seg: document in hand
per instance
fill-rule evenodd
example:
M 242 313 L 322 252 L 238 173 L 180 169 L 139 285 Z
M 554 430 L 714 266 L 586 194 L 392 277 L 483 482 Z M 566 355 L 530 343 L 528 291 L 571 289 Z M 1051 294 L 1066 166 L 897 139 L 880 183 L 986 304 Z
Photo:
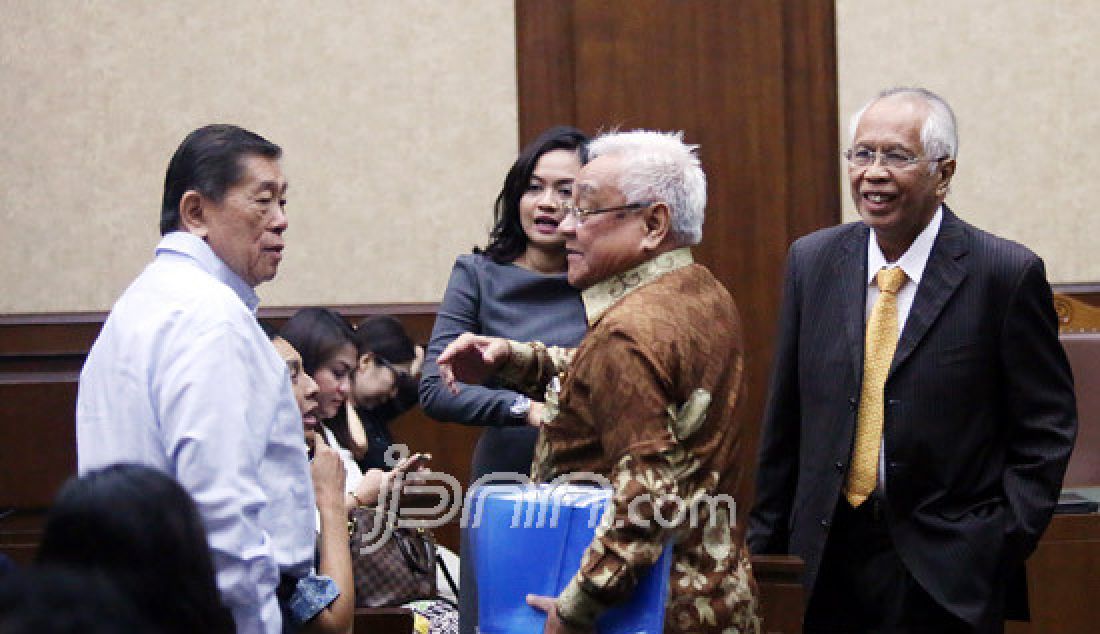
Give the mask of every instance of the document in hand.
M 476 556 L 479 631 L 483 634 L 525 634 L 542 631 L 547 617 L 544 613 L 528 606 L 524 599 L 529 594 L 557 597 L 579 569 L 582 555 L 592 541 L 611 496 L 608 489 L 570 485 L 543 485 L 490 485 L 476 490 L 467 502 L 473 505 L 469 519 L 470 543 Z M 667 544 L 656 564 L 641 576 L 634 595 L 627 601 L 608 610 L 597 622 L 597 631 L 603 634 L 635 634 L 658 633 L 662 631 L 672 555 L 672 544 Z

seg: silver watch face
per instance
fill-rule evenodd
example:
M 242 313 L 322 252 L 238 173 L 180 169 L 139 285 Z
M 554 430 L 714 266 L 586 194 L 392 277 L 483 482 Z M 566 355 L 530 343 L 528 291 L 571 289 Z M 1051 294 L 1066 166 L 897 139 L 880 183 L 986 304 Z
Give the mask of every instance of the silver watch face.
M 515 399 L 510 407 L 510 413 L 514 416 L 520 417 L 521 416 L 526 416 L 530 410 L 531 406 L 531 399 L 525 396 L 521 395 Z

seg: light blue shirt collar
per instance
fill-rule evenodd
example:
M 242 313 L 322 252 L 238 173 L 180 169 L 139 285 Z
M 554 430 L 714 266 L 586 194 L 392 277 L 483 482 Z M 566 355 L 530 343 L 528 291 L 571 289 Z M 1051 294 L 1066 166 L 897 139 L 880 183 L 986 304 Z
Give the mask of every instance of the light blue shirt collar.
M 203 239 L 186 231 L 174 231 L 164 236 L 156 248 L 156 255 L 159 257 L 172 254 L 190 259 L 196 265 L 232 289 L 254 315 L 258 307 L 260 298 L 251 287 L 225 264 Z

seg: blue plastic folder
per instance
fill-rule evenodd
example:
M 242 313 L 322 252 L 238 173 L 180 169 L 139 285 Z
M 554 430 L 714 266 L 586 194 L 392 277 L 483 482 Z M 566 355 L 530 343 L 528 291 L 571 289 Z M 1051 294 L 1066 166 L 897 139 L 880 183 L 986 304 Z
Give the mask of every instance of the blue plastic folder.
M 610 498 L 609 490 L 575 485 L 543 485 L 490 485 L 477 490 L 469 502 L 476 506 L 469 520 L 470 541 L 476 557 L 475 568 L 477 576 L 479 633 L 484 634 L 528 634 L 543 631 L 546 614 L 525 604 L 526 594 L 558 596 L 579 569 L 582 556 L 590 543 Z M 641 577 L 634 595 L 627 601 L 608 610 L 597 623 L 597 631 L 603 634 L 656 634 L 662 631 L 672 555 L 669 543 L 655 565 Z

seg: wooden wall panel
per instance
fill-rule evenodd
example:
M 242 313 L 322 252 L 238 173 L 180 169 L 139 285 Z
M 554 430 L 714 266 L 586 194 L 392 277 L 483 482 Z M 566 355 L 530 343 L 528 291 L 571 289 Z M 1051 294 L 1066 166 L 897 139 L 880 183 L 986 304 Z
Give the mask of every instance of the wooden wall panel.
M 3 455 L 0 459 L 0 509 L 10 507 L 41 509 L 48 507 L 59 487 L 76 468 L 75 431 L 73 420 L 76 398 L 75 377 L 40 375 L 34 380 L 0 380 L 0 445 Z
M 80 368 L 106 317 L 105 313 L 72 313 L 47 315 L 0 315 L 0 534 L 0 546 L 23 559 L 36 540 L 36 528 L 61 484 L 76 471 L 74 412 Z M 450 474 L 465 486 L 469 478 L 470 457 L 481 429 L 434 421 L 415 408 L 392 423 L 395 437 L 415 450 L 433 454 L 432 469 Z M 390 314 L 398 317 L 416 342 L 427 343 L 435 317 L 436 304 L 396 304 L 363 306 L 338 306 L 334 308 L 354 324 L 372 314 Z M 261 319 L 277 327 L 296 310 L 292 308 L 260 309 Z M 458 527 L 453 524 L 436 531 L 441 543 L 458 550 Z M 7 530 L 18 523 L 15 542 Z M 10 517 L 3 513 L 15 509 Z
M 517 0 L 520 139 L 526 143 L 551 124 L 571 123 L 590 133 L 615 127 L 683 130 L 687 141 L 698 144 L 708 180 L 709 199 L 704 240 L 695 253 L 731 290 L 743 316 L 747 351 L 747 390 L 739 416 L 755 428 L 762 415 L 771 360 L 786 249 L 793 240 L 816 229 L 839 222 L 836 71 L 833 3 L 816 0 L 744 0 L 736 2 L 708 0 L 606 2 L 602 0 Z

